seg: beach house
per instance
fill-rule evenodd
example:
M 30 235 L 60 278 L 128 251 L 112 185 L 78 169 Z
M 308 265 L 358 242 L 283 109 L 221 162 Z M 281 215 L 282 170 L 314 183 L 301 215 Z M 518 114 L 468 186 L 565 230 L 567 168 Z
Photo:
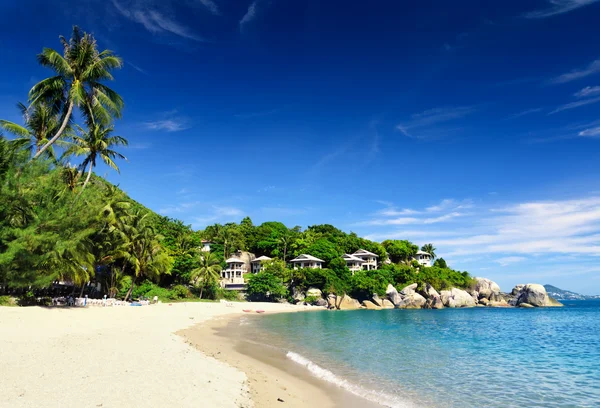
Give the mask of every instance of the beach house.
M 256 274 L 260 272 L 264 269 L 263 268 L 262 262 L 265 261 L 271 260 L 272 258 L 265 256 L 261 256 L 251 261 L 251 272 Z
M 349 270 L 354 274 L 354 272 L 362 270 L 365 263 L 366 262 L 362 259 L 357 257 L 351 254 L 344 254 L 343 257 Z
M 202 240 L 201 242 L 202 246 L 200 248 L 201 251 L 204 252 L 210 252 L 210 247 L 212 243 L 211 241 L 206 240 Z
M 378 260 L 379 256 L 373 253 L 363 249 L 359 249 L 351 255 L 355 257 L 363 260 L 362 269 L 369 270 L 374 270 L 378 269 Z
M 243 276 L 247 271 L 246 263 L 242 260 L 235 257 L 231 257 L 225 261 L 227 265 L 226 268 L 221 271 L 221 285 L 226 288 L 230 289 L 232 285 L 238 286 L 239 285 L 244 285 L 244 280 Z
M 307 254 L 302 254 L 295 258 L 290 261 L 293 265 L 293 269 L 305 268 L 322 269 L 323 260 Z
M 432 260 L 432 256 L 428 253 L 421 250 L 419 250 L 416 254 L 414 258 L 421 265 L 426 267 L 430 267 L 431 265 Z

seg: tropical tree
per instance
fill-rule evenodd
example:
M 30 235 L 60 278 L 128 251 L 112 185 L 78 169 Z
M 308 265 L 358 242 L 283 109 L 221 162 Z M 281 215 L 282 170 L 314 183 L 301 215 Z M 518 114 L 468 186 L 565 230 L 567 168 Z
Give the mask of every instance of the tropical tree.
M 430 254 L 434 260 L 436 257 L 436 253 L 435 255 L 436 248 L 430 243 L 429 243 L 422 246 L 421 250 Z
M 72 154 L 85 157 L 80 166 L 83 172 L 87 167 L 87 175 L 79 195 L 83 192 L 90 179 L 93 169 L 96 165 L 99 158 L 107 165 L 118 172 L 121 172 L 113 160 L 116 158 L 127 159 L 124 155 L 114 150 L 115 146 L 127 146 L 128 143 L 126 139 L 120 136 L 116 136 L 110 135 L 114 129 L 114 125 L 106 127 L 98 123 L 92 123 L 88 131 L 86 131 L 78 125 L 77 128 L 80 135 L 74 135 L 72 138 L 73 143 L 65 153 L 66 156 Z
M 408 264 L 411 259 L 416 253 L 418 250 L 418 246 L 407 240 L 386 240 L 381 243 L 387 252 L 391 261 L 395 263 L 403 262 Z
M 99 52 L 96 41 L 92 35 L 84 32 L 75 26 L 69 40 L 60 35 L 60 40 L 63 46 L 63 55 L 51 48 L 44 48 L 38 56 L 38 61 L 41 65 L 51 69 L 57 74 L 45 79 L 33 86 L 29 93 L 29 101 L 32 106 L 42 103 L 48 104 L 61 111 L 62 122 L 53 135 L 37 152 L 33 158 L 36 159 L 61 137 L 71 119 L 74 107 L 83 108 L 82 114 L 86 115 L 94 109 L 102 118 L 102 122 L 107 123 L 111 117 L 120 118 L 123 105 L 123 100 L 115 91 L 105 85 L 101 81 L 114 79 L 110 72 L 122 66 L 122 60 L 109 50 Z
M 20 125 L 6 120 L 0 120 L 0 127 L 6 131 L 16 136 L 14 143 L 21 147 L 25 147 L 32 152 L 38 153 L 45 144 L 49 143 L 49 138 L 57 132 L 61 122 L 56 108 L 42 101 L 40 101 L 29 108 L 20 102 L 17 105 L 23 117 L 24 125 Z M 48 158 L 55 159 L 53 148 L 49 147 L 45 153 Z M 69 127 L 65 128 L 68 132 Z
M 191 276 L 191 284 L 200 288 L 199 298 L 202 298 L 204 288 L 219 281 L 221 268 L 219 260 L 217 259 L 215 255 L 209 252 L 203 252 L 200 256 L 199 262 L 200 266 L 192 271 Z

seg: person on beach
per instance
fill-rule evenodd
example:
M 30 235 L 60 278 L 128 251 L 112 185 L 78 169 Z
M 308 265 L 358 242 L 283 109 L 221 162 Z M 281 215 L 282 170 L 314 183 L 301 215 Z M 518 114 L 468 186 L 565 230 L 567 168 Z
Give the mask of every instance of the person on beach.
M 104 308 L 105 306 L 106 308 L 107 302 L 107 295 L 104 295 L 103 298 L 102 303 Z

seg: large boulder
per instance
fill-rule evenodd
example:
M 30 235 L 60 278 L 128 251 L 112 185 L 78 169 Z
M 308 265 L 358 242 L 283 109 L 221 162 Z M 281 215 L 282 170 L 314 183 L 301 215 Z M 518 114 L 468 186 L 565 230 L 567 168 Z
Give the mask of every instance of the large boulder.
M 387 299 L 383 299 L 382 301 L 382 305 L 381 307 L 385 309 L 393 309 L 395 308 L 394 304 Z
M 381 299 L 375 292 L 372 297 L 372 302 L 376 305 L 381 307 L 383 304 L 383 299 Z
M 433 299 L 440 296 L 440 294 L 436 291 L 434 287 L 428 283 L 425 283 L 424 288 L 421 293 L 421 295 L 425 297 L 427 299 Z
M 307 290 L 306 295 L 308 297 L 314 297 L 318 298 L 322 297 L 322 292 L 320 289 L 311 287 Z
M 391 301 L 394 306 L 397 307 L 402 301 L 402 297 L 394 287 L 390 284 L 389 284 L 386 290 L 386 294 L 388 297 L 389 301 Z
M 335 294 L 329 294 L 327 298 L 328 308 L 330 309 L 334 309 L 336 308 L 337 298 Z
M 427 300 L 422 296 L 415 292 L 408 295 L 404 296 L 402 300 L 396 307 L 402 309 L 419 309 L 425 306 Z
M 366 309 L 373 310 L 381 310 L 381 307 L 370 301 L 366 300 L 362 302 L 362 304 Z
M 416 283 L 414 283 L 403 288 L 400 292 L 400 294 L 405 296 L 414 294 L 415 293 L 418 286 L 418 284 Z
M 519 306 L 524 303 L 537 307 L 559 307 L 563 305 L 556 300 L 549 297 L 543 285 L 537 284 L 528 284 L 524 285 L 516 285 L 512 292 L 515 293 L 515 297 L 511 301 L 511 305 L 515 306 Z
M 328 301 L 322 298 L 320 298 L 316 301 L 315 305 L 321 307 L 328 307 Z
M 485 298 L 490 299 L 493 294 L 500 294 L 500 287 L 494 282 L 489 279 L 485 278 L 475 277 L 476 283 L 474 290 L 478 292 L 480 298 Z
M 444 305 L 442 301 L 441 296 L 438 296 L 432 299 L 431 309 L 443 309 L 444 307 Z
M 296 287 L 295 286 L 292 290 L 292 295 L 293 299 L 297 302 L 302 302 L 305 298 L 306 297 L 304 293 L 299 289 Z
M 358 300 L 354 299 L 347 295 L 343 295 L 338 303 L 338 306 L 337 306 L 339 310 L 353 310 L 360 309 L 361 306 Z
M 444 306 L 452 308 L 465 307 L 472 307 L 476 306 L 475 299 L 465 291 L 454 287 L 451 291 L 441 291 L 440 294 Z

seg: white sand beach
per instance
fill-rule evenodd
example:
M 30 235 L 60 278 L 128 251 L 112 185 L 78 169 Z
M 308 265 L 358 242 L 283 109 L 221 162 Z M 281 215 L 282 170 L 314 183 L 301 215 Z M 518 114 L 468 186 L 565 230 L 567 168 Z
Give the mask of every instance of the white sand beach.
M 220 303 L 178 303 L 138 307 L 74 308 L 0 307 L 0 346 L 2 405 L 10 408 L 29 407 L 146 407 L 245 407 L 258 406 L 251 401 L 246 373 L 202 353 L 190 345 L 176 332 L 213 318 L 242 313 L 242 309 L 264 309 L 267 313 L 296 311 L 304 309 L 296 306 L 268 303 L 233 303 L 232 308 Z

